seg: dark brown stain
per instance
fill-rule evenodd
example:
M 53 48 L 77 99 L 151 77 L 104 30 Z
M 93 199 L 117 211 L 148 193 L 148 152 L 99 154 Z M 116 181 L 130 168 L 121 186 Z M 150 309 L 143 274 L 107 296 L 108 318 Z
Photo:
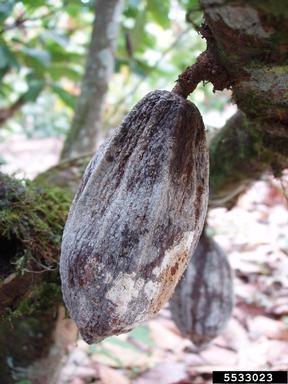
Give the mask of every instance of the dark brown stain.
M 195 211 L 195 221 L 196 223 L 199 221 L 200 213 L 200 209 L 202 208 L 202 204 L 201 203 L 203 199 L 202 196 L 203 196 L 204 188 L 202 184 L 201 184 L 197 186 L 196 193 L 196 197 L 194 205 Z
M 177 270 L 179 266 L 178 262 L 176 262 L 174 266 L 171 267 L 170 271 L 172 276 L 174 276 L 177 271 Z
M 76 258 L 75 256 L 74 262 L 69 265 L 68 274 L 68 286 L 73 287 L 82 287 L 88 284 L 92 281 L 93 277 L 93 271 L 94 269 L 91 263 L 95 264 L 101 261 L 101 254 L 93 254 L 93 257 L 91 257 L 92 253 L 92 249 L 86 247 L 85 252 L 83 248 Z
M 180 278 L 183 265 L 185 264 L 188 257 L 188 252 L 182 252 L 174 257 L 177 258 L 177 262 L 171 267 L 168 266 L 161 274 L 159 277 L 159 281 L 161 286 L 159 294 L 153 300 L 151 307 L 151 312 L 154 313 L 158 312 L 161 307 L 168 301 L 172 294 L 175 286 Z M 171 273 L 172 268 L 174 272 L 174 276 Z

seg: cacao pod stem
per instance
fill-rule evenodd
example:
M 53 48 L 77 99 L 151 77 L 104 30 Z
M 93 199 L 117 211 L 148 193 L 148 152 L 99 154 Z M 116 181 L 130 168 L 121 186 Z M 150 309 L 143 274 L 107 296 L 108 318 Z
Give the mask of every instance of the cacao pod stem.
M 172 88 L 172 92 L 186 98 L 195 90 L 199 82 L 204 81 L 208 81 L 212 83 L 214 87 L 212 91 L 221 90 L 231 87 L 231 82 L 227 73 L 223 66 L 218 63 L 211 51 L 207 48 L 204 52 L 199 55 L 197 59 L 195 64 L 186 68 L 179 76 L 173 89 Z

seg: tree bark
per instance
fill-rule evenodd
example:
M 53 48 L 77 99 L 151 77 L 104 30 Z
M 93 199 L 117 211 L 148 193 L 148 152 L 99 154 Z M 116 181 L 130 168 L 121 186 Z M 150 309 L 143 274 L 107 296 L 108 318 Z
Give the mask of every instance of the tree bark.
M 88 164 L 92 157 L 93 157 L 94 153 L 89 153 L 89 154 L 70 159 L 65 160 L 61 161 L 57 164 L 46 171 L 37 176 L 35 180 L 40 185 L 49 187 L 56 186 L 60 188 L 70 194 L 74 195 L 78 188 L 81 179 Z
M 0 362 L 1 384 L 11 384 L 24 380 L 28 380 L 34 384 L 57 384 L 57 379 L 58 371 L 64 355 L 69 345 L 75 341 L 77 333 L 77 329 L 73 321 L 66 318 L 64 307 L 51 297 L 50 305 L 41 306 L 37 313 L 33 312 L 27 316 L 14 319 L 5 320 L 0 323 Z
M 40 363 L 32 367 L 36 360 L 46 357 L 54 345 L 54 332 L 56 328 L 59 309 L 62 299 L 58 269 L 58 262 L 62 232 L 70 202 L 70 197 L 56 187 L 44 188 L 38 184 L 28 183 L 24 184 L 0 173 L 0 247 L 1 251 L 0 266 L 0 361 L 1 383 L 12 383 L 21 378 L 29 379 L 33 378 L 32 383 L 45 383 L 44 378 L 51 376 L 51 367 L 55 368 L 58 359 L 50 360 L 49 365 Z M 54 348 L 54 357 L 58 352 Z M 36 379 L 37 375 L 41 380 Z
M 14 116 L 14 114 L 20 110 L 23 105 L 24 103 L 25 105 L 25 98 L 23 95 L 19 97 L 13 104 L 6 108 L 1 108 L 0 111 L 0 126 L 1 126 L 6 123 L 7 120 L 13 116 Z
M 213 139 L 210 146 L 211 178 L 210 182 L 211 206 L 227 205 L 232 204 L 236 197 L 253 179 L 257 179 L 264 171 L 270 170 L 279 175 L 282 170 L 288 167 L 288 72 L 287 68 L 288 50 L 288 6 L 286 1 L 275 2 L 265 1 L 199 0 L 204 12 L 206 25 L 201 32 L 206 39 L 208 48 L 213 54 L 215 59 L 229 75 L 233 93 L 233 98 L 242 112 L 233 117 L 227 124 Z
M 92 35 L 87 58 L 85 73 L 82 83 L 80 96 L 78 98 L 73 121 L 65 142 L 61 157 L 63 159 L 73 158 L 82 155 L 95 151 L 98 135 L 101 128 L 101 116 L 106 93 L 111 76 L 113 72 L 114 62 L 114 53 L 118 34 L 119 24 L 123 1 L 121 0 L 97 0 L 96 4 Z
M 251 124 L 242 112 L 238 111 L 235 115 L 230 118 L 222 129 L 221 129 L 211 138 L 209 147 L 210 157 L 210 177 L 209 208 L 222 207 L 232 208 L 241 194 L 256 180 L 260 178 L 262 174 L 270 169 L 270 164 L 259 157 L 257 146 L 257 141 L 251 132 Z

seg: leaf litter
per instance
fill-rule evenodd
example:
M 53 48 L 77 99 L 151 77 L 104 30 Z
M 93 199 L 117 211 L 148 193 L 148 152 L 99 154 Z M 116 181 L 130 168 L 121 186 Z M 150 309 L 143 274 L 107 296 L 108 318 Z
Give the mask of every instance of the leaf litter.
M 287 192 L 288 188 L 288 169 L 279 180 L 269 175 L 257 182 L 240 198 L 236 206 L 229 211 L 222 208 L 210 210 L 208 222 L 215 239 L 225 251 L 234 270 L 235 306 L 232 317 L 223 333 L 211 342 L 205 350 L 199 350 L 187 339 L 183 338 L 171 319 L 169 309 L 165 308 L 151 321 L 138 327 L 128 334 L 111 337 L 96 345 L 88 346 L 81 338 L 75 343 L 71 342 L 59 373 L 58 384 L 155 384 L 206 384 L 211 383 L 212 370 L 261 370 L 265 369 L 278 370 L 287 370 L 288 364 L 288 212 Z M 23 138 L 16 143 L 6 146 L 18 154 L 5 152 L 6 159 L 10 167 L 5 170 L 22 174 L 32 177 L 58 161 L 55 155 L 55 143 L 51 141 L 50 147 L 42 144 L 43 150 L 39 151 L 40 142 L 35 142 L 33 158 L 41 152 L 41 161 L 31 161 L 31 148 L 23 153 Z M 20 163 L 15 163 L 15 159 L 21 159 Z M 61 148 L 60 141 L 57 147 Z M 32 163 L 34 168 L 29 167 Z
M 202 350 L 197 349 L 188 339 L 183 338 L 171 319 L 169 308 L 165 307 L 154 319 L 138 327 L 128 334 L 111 337 L 98 344 L 89 346 L 82 340 L 71 346 L 65 363 L 59 375 L 59 384 L 84 384 L 88 383 L 119 384 L 210 384 L 213 370 L 286 370 L 288 365 L 288 221 L 287 202 L 277 180 L 270 176 L 266 176 L 260 181 L 255 183 L 239 200 L 237 205 L 229 211 L 221 208 L 210 210 L 208 222 L 215 239 L 225 250 L 234 272 L 235 298 L 235 306 L 232 317 L 223 333 Z M 71 357 L 76 354 L 80 356 L 75 363 Z M 68 368 L 76 365 L 78 370 Z

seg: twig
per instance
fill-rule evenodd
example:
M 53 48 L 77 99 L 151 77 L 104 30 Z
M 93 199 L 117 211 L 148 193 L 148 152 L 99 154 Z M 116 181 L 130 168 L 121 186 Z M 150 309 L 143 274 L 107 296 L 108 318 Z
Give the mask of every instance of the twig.
M 188 27 L 178 35 L 170 46 L 165 49 L 160 57 L 156 62 L 147 72 L 146 77 L 157 68 L 162 61 L 165 57 L 174 47 L 178 45 L 179 41 L 183 38 L 183 36 L 187 34 L 191 29 L 192 28 Z M 142 79 L 137 83 L 136 83 L 134 87 L 125 95 L 119 100 L 118 101 L 113 110 L 109 113 L 108 118 L 108 122 L 110 118 L 111 117 L 117 113 L 120 107 L 123 103 L 123 102 L 137 91 L 141 85 L 145 80 L 146 79 Z
M 0 109 L 0 126 L 2 125 L 11 117 L 22 107 L 25 102 L 24 96 L 22 94 L 12 105 L 6 108 L 4 108 Z
M 41 16 L 37 17 L 33 17 L 29 18 L 30 17 L 24 17 L 24 14 L 19 15 L 16 19 L 14 23 L 6 25 L 0 30 L 0 34 L 2 34 L 7 31 L 16 28 L 26 28 L 25 23 L 28 22 L 38 21 L 51 16 L 59 11 L 63 9 L 62 7 L 60 8 L 52 9 L 52 10 Z
M 231 83 L 228 75 L 225 69 L 220 65 L 218 63 L 213 55 L 208 48 L 198 56 L 196 63 L 189 67 L 188 67 L 180 74 L 172 91 L 173 92 L 185 98 L 187 98 L 189 94 L 193 92 L 197 86 L 199 82 L 204 81 L 208 81 L 212 83 L 214 87 L 214 91 L 218 90 L 222 90 L 230 87 Z
M 286 201 L 287 204 L 288 202 L 288 191 L 285 185 L 285 183 L 283 179 L 283 173 L 282 176 L 279 177 L 280 185 L 281 186 L 283 195 Z

